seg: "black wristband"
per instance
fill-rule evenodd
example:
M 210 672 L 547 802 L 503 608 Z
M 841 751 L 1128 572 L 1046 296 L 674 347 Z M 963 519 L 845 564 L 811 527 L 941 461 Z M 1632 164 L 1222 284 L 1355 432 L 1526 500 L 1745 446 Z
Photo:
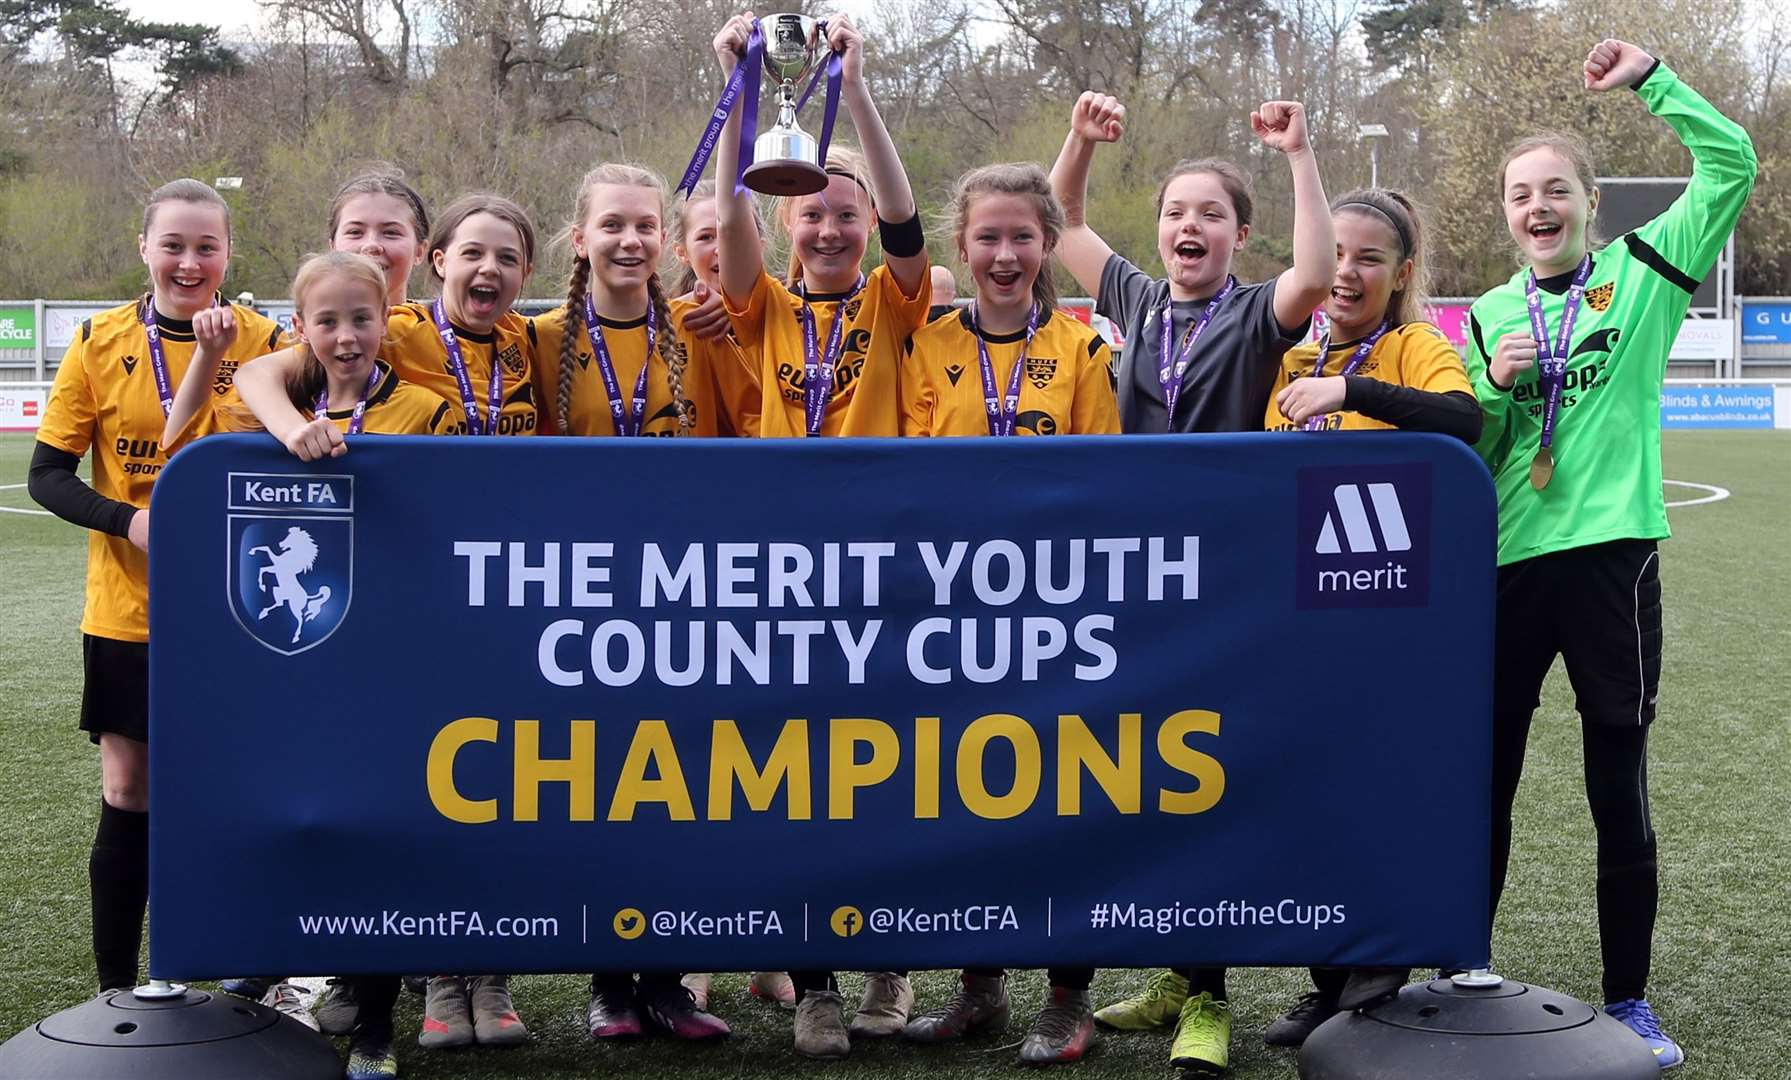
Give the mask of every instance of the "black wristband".
M 1631 83 L 1629 88 L 1633 91 L 1639 91 L 1648 80 L 1661 65 L 1661 61 L 1657 56 L 1648 70 L 1642 76 Z
M 902 258 L 917 256 L 925 250 L 925 234 L 918 211 L 907 220 L 899 223 L 893 223 L 879 217 L 879 235 L 884 255 Z

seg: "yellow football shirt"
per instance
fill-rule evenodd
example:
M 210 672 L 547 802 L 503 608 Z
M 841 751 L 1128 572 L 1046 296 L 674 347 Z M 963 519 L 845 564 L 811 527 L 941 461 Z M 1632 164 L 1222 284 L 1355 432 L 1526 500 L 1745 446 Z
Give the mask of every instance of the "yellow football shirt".
M 136 302 L 105 311 L 85 321 L 60 364 L 36 439 L 78 457 L 93 450 L 92 487 L 102 496 L 147 509 L 154 483 L 167 458 L 160 443 L 164 421 L 146 334 Z M 124 538 L 90 530 L 83 632 L 96 636 L 131 642 L 147 642 L 147 556 Z M 229 391 L 228 374 L 239 364 L 278 347 L 281 332 L 275 323 L 251 309 L 232 304 L 239 331 L 220 368 L 219 381 Z M 189 323 L 160 318 L 161 338 L 171 389 L 179 386 L 197 345 Z
M 922 274 L 913 296 L 905 295 L 888 267 L 879 265 L 856 296 L 810 294 L 809 301 L 814 315 L 817 349 L 824 353 L 835 313 L 844 302 L 842 346 L 820 435 L 896 436 L 902 427 L 899 369 L 906 338 L 925 324 L 931 295 L 927 276 Z M 727 307 L 738 337 L 750 348 L 759 349 L 761 390 L 760 434 L 765 437 L 800 437 L 806 434 L 803 330 L 800 315 L 805 301 L 763 270 L 743 308 Z
M 1420 320 L 1388 330 L 1353 374 L 1432 393 L 1458 392 L 1473 395 L 1460 355 L 1436 326 Z M 1319 343 L 1309 342 L 1293 347 L 1285 352 L 1266 406 L 1264 429 L 1270 431 L 1290 431 L 1296 428 L 1276 409 L 1275 397 L 1295 379 L 1312 376 Z M 1391 430 L 1393 426 L 1355 412 L 1330 413 L 1324 418 L 1326 430 Z M 1330 344 L 1324 375 L 1338 375 L 1359 344 L 1361 339 Z
M 673 321 L 680 329 L 680 340 L 688 347 L 693 365 L 705 368 L 712 373 L 718 398 L 720 433 L 755 438 L 760 434 L 761 395 L 762 391 L 758 348 L 745 345 L 732 326 L 723 338 L 703 340 L 682 331 L 684 318 L 699 305 L 693 300 L 679 296 L 669 301 Z
M 449 435 L 465 433 L 464 418 L 459 408 L 416 385 L 404 382 L 393 374 L 389 365 L 383 361 L 375 361 L 383 374 L 363 412 L 361 434 L 400 435 Z M 233 388 L 214 404 L 212 430 L 218 433 L 263 431 L 264 427 Z M 351 408 L 329 410 L 326 415 L 341 432 L 347 433 L 353 412 Z M 315 419 L 312 407 L 308 406 L 299 411 Z M 184 433 L 179 445 L 187 441 Z
M 567 432 L 558 432 L 558 392 L 563 339 L 566 335 L 564 305 L 530 319 L 531 331 L 537 345 L 538 392 L 546 428 L 557 433 L 581 436 L 611 436 L 616 434 L 614 414 L 582 313 L 575 313 L 571 329 L 575 363 L 571 379 Z M 647 369 L 644 436 L 678 436 L 678 415 L 671 390 L 669 366 L 658 350 L 648 359 L 646 316 L 628 320 L 599 319 L 624 406 L 632 411 L 634 389 L 645 362 Z M 727 433 L 709 351 L 692 352 L 676 331 L 678 316 L 674 309 L 673 327 L 658 326 L 658 335 L 670 334 L 674 351 L 684 357 L 682 395 L 692 420 L 692 436 L 714 436 Z
M 1024 329 L 1010 334 L 982 334 L 994 372 L 996 397 L 1004 398 L 1016 365 L 1025 351 L 1014 434 L 1119 434 L 1117 403 L 1110 378 L 1111 352 L 1097 331 L 1059 309 L 1038 330 L 1028 349 Z M 926 325 L 911 336 L 901 375 L 904 435 L 988 435 L 990 430 L 976 337 L 968 308 Z
M 499 320 L 491 332 L 480 333 L 453 325 L 484 431 L 490 434 L 489 409 L 492 364 L 501 366 L 501 409 L 496 433 L 502 435 L 535 435 L 539 421 L 532 370 L 536 355 L 526 319 L 510 311 Z M 444 344 L 435 327 L 428 303 L 412 302 L 390 309 L 387 336 L 380 353 L 404 382 L 416 385 L 464 410 L 461 392 Z

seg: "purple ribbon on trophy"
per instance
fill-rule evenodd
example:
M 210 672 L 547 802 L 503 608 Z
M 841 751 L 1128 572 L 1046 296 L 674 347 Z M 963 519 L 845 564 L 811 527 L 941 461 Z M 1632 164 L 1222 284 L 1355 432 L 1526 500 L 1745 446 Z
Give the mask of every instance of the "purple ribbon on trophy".
M 843 66 L 839 54 L 831 54 L 821 70 L 815 70 L 816 52 L 826 38 L 826 24 L 804 16 L 779 14 L 754 21 L 745 54 L 729 78 L 676 190 L 687 198 L 701 180 L 729 115 L 743 106 L 733 191 L 741 195 L 748 189 L 771 195 L 802 195 L 822 190 L 827 184 L 823 168 L 838 110 Z M 756 134 L 761 65 L 780 81 L 779 115 L 775 125 L 761 137 Z M 820 83 L 823 74 L 828 78 L 822 133 L 819 143 L 796 126 L 795 117 Z M 795 95 L 795 84 L 813 69 L 814 74 L 799 99 Z

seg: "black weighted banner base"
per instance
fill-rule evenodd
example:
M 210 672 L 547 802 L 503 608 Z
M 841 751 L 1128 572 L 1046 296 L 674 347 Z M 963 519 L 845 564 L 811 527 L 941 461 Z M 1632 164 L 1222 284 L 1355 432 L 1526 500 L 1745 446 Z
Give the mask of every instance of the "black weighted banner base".
M 1297 1062 L 1300 1080 L 1510 1080 L 1513 1076 L 1539 1080 L 1653 1080 L 1661 1071 L 1645 1042 L 1601 1010 L 1561 993 L 1509 980 L 1491 988 L 1470 988 L 1443 979 L 1405 987 L 1397 997 L 1359 1012 L 1339 1014 L 1316 1029 L 1303 1045 Z
M 87 1080 L 100 1076 L 130 1077 L 134 1080 L 221 1080 L 254 1077 L 264 1080 L 328 1080 L 342 1076 L 342 1063 L 328 1039 L 260 1004 L 190 988 L 178 996 L 146 1001 L 128 990 L 109 992 L 36 1023 L 0 1046 L 0 1080 Z

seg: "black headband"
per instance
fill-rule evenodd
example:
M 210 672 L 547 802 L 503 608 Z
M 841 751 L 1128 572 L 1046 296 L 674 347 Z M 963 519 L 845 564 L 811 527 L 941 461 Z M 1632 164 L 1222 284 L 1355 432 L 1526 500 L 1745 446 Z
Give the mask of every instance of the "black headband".
M 1361 200 L 1350 200 L 1337 204 L 1333 212 L 1353 207 L 1360 207 L 1370 210 L 1392 226 L 1402 246 L 1402 257 L 1409 258 L 1414 254 L 1414 246 L 1406 224 L 1380 206 Z
M 856 173 L 839 166 L 829 166 L 823 169 L 825 174 L 850 179 L 868 194 L 870 194 L 868 187 Z

